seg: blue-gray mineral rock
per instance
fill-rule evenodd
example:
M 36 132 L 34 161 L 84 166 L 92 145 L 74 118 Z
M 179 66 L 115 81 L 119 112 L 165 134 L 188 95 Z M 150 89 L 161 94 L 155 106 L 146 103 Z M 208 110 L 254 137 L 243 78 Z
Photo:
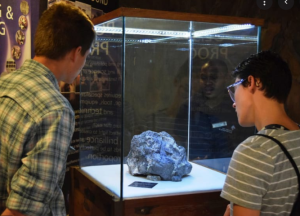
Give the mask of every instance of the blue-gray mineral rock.
M 186 152 L 184 147 L 177 145 L 173 137 L 166 132 L 163 131 L 159 133 L 148 130 L 144 132 L 139 135 L 135 135 L 132 139 L 131 144 L 131 148 L 127 158 L 127 164 L 131 175 L 147 175 L 147 179 L 154 180 L 162 180 L 181 181 L 182 176 L 186 175 L 190 173 L 192 169 L 192 165 L 186 160 Z

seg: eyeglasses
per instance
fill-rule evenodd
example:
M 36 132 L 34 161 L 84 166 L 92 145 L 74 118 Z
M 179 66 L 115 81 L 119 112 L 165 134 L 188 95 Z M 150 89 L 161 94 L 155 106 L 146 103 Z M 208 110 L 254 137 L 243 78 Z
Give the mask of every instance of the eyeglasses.
M 244 82 L 246 80 L 242 79 L 236 82 L 231 85 L 230 85 L 227 87 L 229 95 L 233 102 L 235 103 L 235 95 L 234 97 L 235 93 L 235 89 L 234 87 Z

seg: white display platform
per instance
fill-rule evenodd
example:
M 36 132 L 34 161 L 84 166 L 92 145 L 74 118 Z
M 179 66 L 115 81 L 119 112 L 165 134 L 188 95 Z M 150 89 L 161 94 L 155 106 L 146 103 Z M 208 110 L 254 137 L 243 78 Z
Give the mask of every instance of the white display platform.
M 146 177 L 132 176 L 128 171 L 128 166 L 124 164 L 124 177 L 123 181 L 124 185 L 123 198 L 124 200 L 128 199 L 145 198 L 156 197 L 161 196 L 180 195 L 196 193 L 203 193 L 220 191 L 223 187 L 225 180 L 226 175 L 222 173 L 213 170 L 193 163 L 191 163 L 193 167 L 191 173 L 187 176 L 183 177 L 181 182 L 163 181 L 151 181 L 146 179 Z M 111 195 L 115 197 L 115 200 L 119 200 L 120 196 L 120 165 L 102 165 L 100 166 L 81 167 L 82 173 L 85 175 L 97 185 Z M 152 188 L 131 187 L 127 186 L 136 181 L 144 182 L 159 183 Z

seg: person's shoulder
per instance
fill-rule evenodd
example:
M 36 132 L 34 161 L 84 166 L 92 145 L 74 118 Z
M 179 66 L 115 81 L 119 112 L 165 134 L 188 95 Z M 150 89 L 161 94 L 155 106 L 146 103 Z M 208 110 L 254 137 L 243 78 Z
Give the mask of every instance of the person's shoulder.
M 300 138 L 300 128 L 297 130 L 277 130 L 274 135 L 277 137 L 287 138 L 291 138 L 295 137 Z
M 25 68 L 23 67 L 9 75 L 2 82 L 7 82 L 6 86 L 2 88 L 3 90 L 0 95 L 4 95 L 13 99 L 33 118 L 39 118 L 44 115 L 48 113 L 56 110 L 60 110 L 67 109 L 72 111 L 72 107 L 68 101 L 60 92 L 57 84 L 54 78 L 50 79 L 43 74 L 35 73 L 33 76 L 31 68 Z
M 255 135 L 253 135 L 249 137 L 240 144 L 238 146 L 235 151 L 244 152 L 246 153 L 244 154 L 264 154 L 271 157 L 275 157 L 281 149 L 277 148 L 277 144 L 269 138 L 254 134 Z M 259 132 L 259 134 L 263 134 L 271 136 L 275 138 L 281 142 L 288 143 L 288 142 L 293 143 L 295 143 L 295 145 L 300 142 L 300 130 L 289 131 L 285 130 L 263 130 Z
M 235 153 L 239 153 L 248 156 L 253 156 L 257 157 L 257 155 L 265 155 L 271 157 L 273 156 L 269 155 L 269 149 L 273 146 L 269 144 L 269 140 L 266 140 L 266 138 L 260 136 L 254 135 L 252 135 L 239 144 L 235 150 Z
M 20 68 L 10 73 L 0 77 L 0 97 L 6 96 L 10 97 L 14 97 L 14 98 L 26 93 L 28 91 L 27 86 L 28 85 L 27 83 L 28 78 L 26 76 L 23 72 L 23 69 Z M 31 89 L 32 91 L 32 85 L 30 87 L 28 86 L 30 92 Z
M 292 142 L 294 141 L 299 142 L 300 140 L 300 129 L 298 130 L 293 130 L 275 129 L 265 129 L 260 131 L 259 130 L 258 134 L 262 134 L 270 136 L 274 138 L 275 138 L 281 142 L 285 142 L 285 143 L 290 141 Z M 268 138 L 260 136 L 255 136 L 261 138 L 264 140 L 272 141 Z M 268 146 L 268 144 L 265 144 L 265 146 Z M 272 143 L 273 141 L 272 142 L 268 142 L 268 143 Z
M 300 149 L 298 148 L 300 144 L 300 129 L 298 130 L 277 130 L 273 132 L 275 133 L 269 133 L 270 136 L 272 136 L 282 143 L 287 149 L 288 150 L 292 149 L 300 153 Z M 279 150 L 277 151 L 282 151 L 280 150 Z

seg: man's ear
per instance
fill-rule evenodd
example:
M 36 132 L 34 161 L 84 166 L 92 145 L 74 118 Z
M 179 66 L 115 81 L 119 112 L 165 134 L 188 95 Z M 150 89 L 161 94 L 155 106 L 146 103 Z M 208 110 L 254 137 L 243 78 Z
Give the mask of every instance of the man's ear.
M 74 48 L 71 52 L 71 59 L 74 63 L 75 62 L 79 59 L 77 58 L 81 56 L 81 53 L 82 47 L 80 46 L 76 48 Z
M 253 92 L 254 92 L 254 91 L 256 87 L 256 83 L 254 82 L 256 82 L 254 77 L 251 75 L 249 75 L 248 78 L 248 86 L 247 86 L 250 91 Z

